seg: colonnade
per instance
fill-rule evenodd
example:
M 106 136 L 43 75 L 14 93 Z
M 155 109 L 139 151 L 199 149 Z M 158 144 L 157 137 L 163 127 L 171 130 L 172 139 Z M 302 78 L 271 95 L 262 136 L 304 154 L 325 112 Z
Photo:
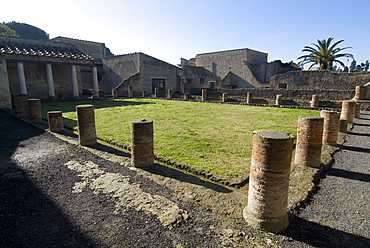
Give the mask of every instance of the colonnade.
M 54 86 L 53 73 L 52 64 L 50 63 L 46 63 L 46 79 L 48 91 L 48 95 L 49 99 L 55 99 L 55 90 Z M 17 62 L 18 81 L 19 83 L 20 94 L 24 95 L 28 94 L 23 62 Z M 79 94 L 77 77 L 77 73 L 76 66 L 74 65 L 70 65 L 71 71 L 72 93 L 73 98 L 79 98 Z M 92 69 L 93 77 L 93 82 L 94 98 L 99 98 L 98 72 L 97 67 L 93 65 Z

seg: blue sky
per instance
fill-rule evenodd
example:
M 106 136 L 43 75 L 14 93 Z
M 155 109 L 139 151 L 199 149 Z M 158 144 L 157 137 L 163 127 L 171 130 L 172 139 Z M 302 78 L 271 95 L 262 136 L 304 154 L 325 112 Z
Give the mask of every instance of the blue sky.
M 52 38 L 60 36 L 92 41 L 103 42 L 115 55 L 136 52 L 142 52 L 173 64 L 179 64 L 181 57 L 188 59 L 199 53 L 242 48 L 248 48 L 269 53 L 268 60 L 272 61 L 280 59 L 284 62 L 294 61 L 303 54 L 301 51 L 305 45 L 310 45 L 320 39 L 326 39 L 333 36 L 336 40 L 343 39 L 342 47 L 349 46 L 354 47 L 345 51 L 352 53 L 358 63 L 370 60 L 369 46 L 370 42 L 370 24 L 368 14 L 370 7 L 370 1 L 366 0 L 349 1 L 315 0 L 308 1 L 290 0 L 186 0 L 182 1 L 160 0 L 107 0 L 103 1 L 89 0 L 74 1 L 70 0 L 57 1 L 49 0 L 31 0 L 22 1 L 12 0 L 0 8 L 0 22 L 14 21 L 27 23 L 45 30 Z

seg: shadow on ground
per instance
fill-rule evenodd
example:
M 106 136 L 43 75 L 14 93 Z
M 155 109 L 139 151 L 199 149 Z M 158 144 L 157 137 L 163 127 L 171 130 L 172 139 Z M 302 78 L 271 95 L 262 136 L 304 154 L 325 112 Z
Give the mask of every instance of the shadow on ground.
M 87 237 L 79 233 L 77 229 L 51 200 L 36 187 L 32 181 L 12 160 L 12 155 L 22 141 L 43 134 L 40 130 L 28 125 L 17 128 L 23 122 L 1 111 L 0 112 L 0 133 L 2 138 L 0 140 L 0 236 L 0 247 L 90 247 L 92 243 Z
M 290 217 L 290 225 L 288 229 L 282 234 L 293 239 L 307 244 L 316 247 L 370 247 L 370 239 L 338 230 L 325 226 L 319 224 L 314 222 L 308 221 L 293 214 Z

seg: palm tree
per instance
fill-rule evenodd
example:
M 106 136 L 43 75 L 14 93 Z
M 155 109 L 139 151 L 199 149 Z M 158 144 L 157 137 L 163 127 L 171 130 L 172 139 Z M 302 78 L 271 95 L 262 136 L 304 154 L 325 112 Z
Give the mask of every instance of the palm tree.
M 314 65 L 318 64 L 321 70 L 333 69 L 332 68 L 334 62 L 339 64 L 343 67 L 345 67 L 344 63 L 338 59 L 345 57 L 347 59 L 352 58 L 353 60 L 353 55 L 348 53 L 338 53 L 351 47 L 338 48 L 337 46 L 345 40 L 340 40 L 331 45 L 331 43 L 334 38 L 330 38 L 321 40 L 317 40 L 318 44 L 311 44 L 314 46 L 305 46 L 302 52 L 307 52 L 310 54 L 300 56 L 297 60 L 301 60 L 298 64 L 302 66 L 309 63 L 313 64 L 308 68 L 310 68 Z

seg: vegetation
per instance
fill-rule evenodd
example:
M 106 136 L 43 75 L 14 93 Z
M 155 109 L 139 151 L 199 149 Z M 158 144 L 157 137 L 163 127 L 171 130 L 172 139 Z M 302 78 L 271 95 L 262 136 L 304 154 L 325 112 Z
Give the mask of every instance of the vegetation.
M 19 35 L 15 30 L 11 29 L 6 25 L 1 25 L 0 23 L 0 35 L 7 36 L 19 37 Z
M 232 176 L 247 172 L 249 168 L 252 148 L 252 134 L 254 130 L 269 129 L 285 131 L 296 135 L 298 115 L 319 115 L 319 111 L 266 107 L 257 107 L 241 105 L 217 104 L 194 102 L 171 101 L 150 99 L 126 99 L 124 100 L 90 100 L 74 102 L 55 102 L 42 104 L 43 114 L 46 118 L 46 111 L 61 110 L 65 119 L 65 124 L 70 127 L 77 127 L 75 106 L 82 104 L 94 104 L 97 132 L 98 136 L 130 145 L 131 141 L 131 122 L 136 120 L 147 119 L 154 121 L 155 154 L 167 157 L 219 174 Z
M 346 47 L 342 48 L 336 47 L 345 40 L 340 40 L 332 44 L 333 38 L 326 39 L 321 40 L 317 40 L 318 44 L 311 44 L 314 46 L 305 46 L 302 52 L 308 52 L 308 54 L 300 56 L 297 60 L 301 60 L 298 65 L 302 66 L 306 64 L 313 63 L 309 68 L 315 65 L 319 65 L 320 70 L 324 70 L 333 69 L 333 64 L 337 62 L 340 66 L 345 67 L 344 63 L 338 59 L 344 58 L 348 58 L 346 59 L 352 58 L 353 60 L 353 55 L 349 53 L 342 53 L 342 51 L 352 47 Z
M 34 39 L 45 39 L 45 40 L 49 39 L 49 35 L 43 30 L 39 28 L 25 23 L 21 23 L 13 21 L 12 22 L 4 23 L 0 26 L 7 26 L 10 30 L 14 31 L 14 32 L 19 35 L 13 35 L 5 34 L 3 35 L 10 36 L 15 36 L 23 38 Z M 1 33 L 1 28 L 0 31 Z

